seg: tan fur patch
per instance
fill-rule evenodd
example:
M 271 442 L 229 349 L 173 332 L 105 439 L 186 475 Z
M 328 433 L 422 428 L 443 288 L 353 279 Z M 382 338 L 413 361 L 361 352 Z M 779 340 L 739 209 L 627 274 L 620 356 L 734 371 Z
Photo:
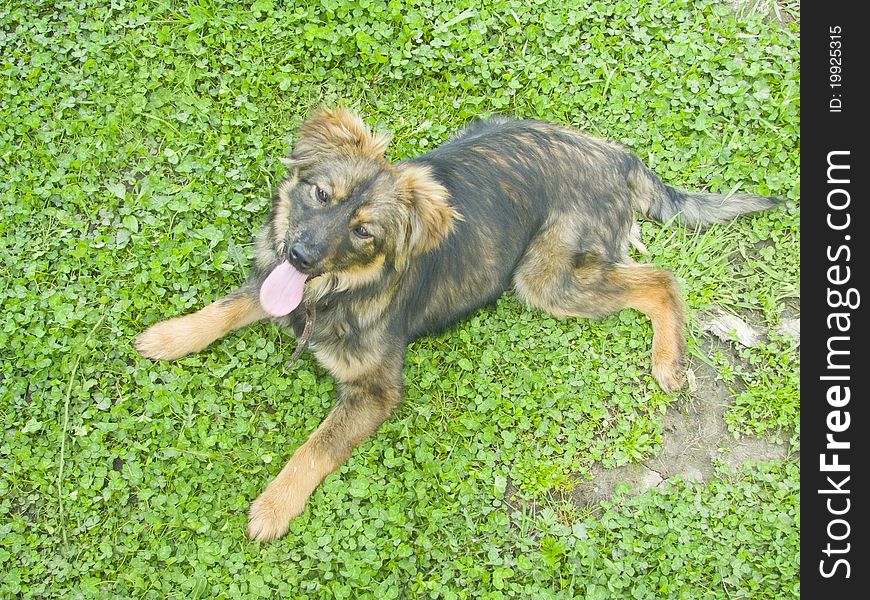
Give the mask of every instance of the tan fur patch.
M 356 355 L 349 359 L 340 346 L 334 346 L 326 344 L 318 344 L 312 348 L 316 358 L 339 382 L 355 381 L 373 372 L 382 362 L 383 352 L 377 349 L 382 342 L 381 335 L 375 332 L 370 332 L 367 337 L 367 345 L 373 348 L 369 352 Z
M 299 139 L 288 159 L 294 164 L 301 165 L 310 164 L 325 155 L 359 156 L 378 159 L 382 159 L 389 144 L 390 138 L 388 134 L 372 131 L 359 116 L 342 107 L 329 109 L 325 108 L 321 109 L 303 123 L 299 131 Z
M 537 236 L 531 241 L 522 261 L 514 273 L 514 286 L 520 298 L 530 306 L 537 306 L 546 310 L 555 316 L 562 317 L 572 316 L 572 311 L 561 308 L 563 303 L 559 293 L 550 283 L 556 280 L 571 261 L 570 225 L 565 218 L 551 222 L 545 229 L 546 234 Z M 580 283 L 587 284 L 585 273 L 579 273 Z
M 674 393 L 681 387 L 684 381 L 685 342 L 684 303 L 674 280 L 670 273 L 649 267 L 639 266 L 636 268 L 647 272 L 636 280 L 626 295 L 626 306 L 642 311 L 650 317 L 653 327 L 652 370 L 655 378 L 666 392 Z
M 362 265 L 334 273 L 335 281 L 335 291 L 344 291 L 354 289 L 377 280 L 383 271 L 385 263 L 385 255 L 378 255 L 373 262 L 367 265 Z
M 379 255 L 370 265 L 364 265 L 341 271 L 327 273 L 307 281 L 305 285 L 305 297 L 311 301 L 316 301 L 335 291 L 345 291 L 357 288 L 378 279 L 383 271 L 385 263 L 385 256 Z
M 449 192 L 433 177 L 430 167 L 406 163 L 398 166 L 400 195 L 411 207 L 411 222 L 407 247 L 409 255 L 427 252 L 437 247 L 449 233 L 457 221 L 463 220 L 462 216 L 454 206 L 449 203 Z

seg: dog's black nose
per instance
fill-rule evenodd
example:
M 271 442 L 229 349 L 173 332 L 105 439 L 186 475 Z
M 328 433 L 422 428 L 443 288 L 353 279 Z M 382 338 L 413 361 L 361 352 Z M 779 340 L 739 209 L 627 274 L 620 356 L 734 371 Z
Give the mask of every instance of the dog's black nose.
M 308 270 L 313 266 L 314 260 L 311 254 L 302 242 L 297 242 L 290 248 L 289 255 L 290 261 L 297 267 L 303 270 Z

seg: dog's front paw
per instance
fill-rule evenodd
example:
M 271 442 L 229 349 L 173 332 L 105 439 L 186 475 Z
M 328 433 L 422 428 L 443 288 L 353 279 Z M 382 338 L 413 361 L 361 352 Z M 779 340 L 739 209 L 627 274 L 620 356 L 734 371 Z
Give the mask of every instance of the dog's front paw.
M 159 360 L 172 360 L 188 354 L 185 347 L 184 340 L 179 337 L 180 329 L 174 322 L 176 318 L 157 323 L 138 335 L 134 341 L 134 347 L 144 357 Z
M 282 537 L 286 534 L 289 528 L 289 522 L 303 512 L 305 505 L 305 499 L 299 502 L 294 499 L 292 493 L 288 494 L 277 493 L 271 489 L 267 489 L 251 504 L 248 514 L 248 538 L 259 541 L 267 541 Z
M 136 337 L 134 341 L 134 347 L 144 357 L 159 360 L 173 360 L 201 350 L 211 341 L 211 337 L 205 335 L 195 314 L 173 318 L 156 323 Z

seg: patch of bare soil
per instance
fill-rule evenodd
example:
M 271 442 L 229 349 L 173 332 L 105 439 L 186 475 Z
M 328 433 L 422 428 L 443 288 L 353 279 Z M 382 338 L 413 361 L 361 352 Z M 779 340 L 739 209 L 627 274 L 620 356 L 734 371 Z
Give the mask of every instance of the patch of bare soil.
M 750 460 L 762 462 L 785 459 L 789 454 L 788 443 L 778 440 L 745 436 L 736 438 L 728 429 L 723 416 L 732 402 L 732 394 L 720 379 L 713 367 L 696 361 L 690 371 L 690 397 L 673 404 L 664 416 L 662 450 L 658 455 L 641 462 L 608 469 L 599 466 L 593 469 L 591 479 L 579 483 L 572 492 L 572 501 L 579 506 L 588 507 L 613 496 L 617 485 L 626 483 L 635 493 L 661 485 L 674 477 L 706 482 L 712 477 L 718 464 L 736 467 Z M 730 346 L 714 338 L 740 337 L 751 342 L 764 337 L 766 333 L 745 324 L 747 329 L 740 334 L 733 330 L 729 333 L 721 329 L 722 322 L 718 322 L 706 328 L 712 335 L 703 345 L 705 351 L 715 348 L 730 353 L 733 361 L 739 360 L 737 353 L 730 350 Z M 788 320 L 788 333 L 799 338 L 799 319 Z

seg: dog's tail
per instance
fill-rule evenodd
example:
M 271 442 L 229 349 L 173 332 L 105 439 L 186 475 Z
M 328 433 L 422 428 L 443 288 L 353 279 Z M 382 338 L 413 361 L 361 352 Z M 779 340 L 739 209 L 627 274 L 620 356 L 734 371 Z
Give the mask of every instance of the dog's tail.
M 661 222 L 666 222 L 676 218 L 677 222 L 688 225 L 701 225 L 726 221 L 740 215 L 764 210 L 782 204 L 783 200 L 774 197 L 740 193 L 722 194 L 684 191 L 666 185 L 638 159 L 630 171 L 628 181 L 632 194 L 632 206 L 646 216 Z

